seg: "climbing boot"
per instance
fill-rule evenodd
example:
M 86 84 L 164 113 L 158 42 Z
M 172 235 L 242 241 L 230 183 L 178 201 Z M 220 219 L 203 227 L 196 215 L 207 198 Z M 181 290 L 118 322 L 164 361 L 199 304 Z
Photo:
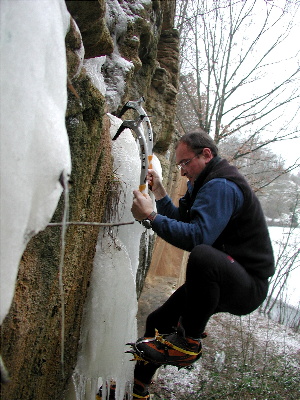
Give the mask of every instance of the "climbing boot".
M 160 365 L 170 365 L 177 366 L 179 369 L 188 367 L 201 357 L 202 347 L 200 339 L 206 336 L 204 333 L 199 340 L 185 336 L 185 332 L 180 322 L 175 332 L 168 334 L 160 335 L 156 329 L 155 332 L 155 337 L 143 337 L 137 340 L 137 342 L 132 344 L 132 350 L 128 352 L 134 353 L 134 359 L 140 361 L 149 362 Z
M 150 385 L 147 385 L 136 379 L 134 379 L 134 384 L 132 396 L 133 400 L 139 400 L 137 399 L 143 400 L 150 399 L 150 395 L 148 391 L 148 386 Z

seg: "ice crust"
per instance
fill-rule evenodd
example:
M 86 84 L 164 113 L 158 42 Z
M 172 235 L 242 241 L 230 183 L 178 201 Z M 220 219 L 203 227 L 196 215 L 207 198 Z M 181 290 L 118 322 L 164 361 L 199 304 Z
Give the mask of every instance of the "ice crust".
M 59 179 L 62 172 L 70 174 L 71 164 L 68 138 L 65 126 L 65 115 L 67 100 L 66 82 L 67 78 L 65 47 L 65 36 L 69 26 L 69 14 L 63 0 L 27 1 L 1 0 L 1 100 L 1 221 L 1 323 L 9 310 L 14 292 L 19 262 L 27 243 L 31 237 L 46 227 L 54 212 L 62 191 Z

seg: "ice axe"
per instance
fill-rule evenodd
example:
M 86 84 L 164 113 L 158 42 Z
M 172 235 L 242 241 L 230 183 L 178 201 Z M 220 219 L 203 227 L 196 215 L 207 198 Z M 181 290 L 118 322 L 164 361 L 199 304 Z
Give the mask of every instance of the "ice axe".
M 127 110 L 132 109 L 137 111 L 143 122 L 145 122 L 147 129 L 147 142 L 148 156 L 148 160 L 149 168 L 151 169 L 153 168 L 152 164 L 153 154 L 153 133 L 150 120 L 146 112 L 142 106 L 142 104 L 145 100 L 143 96 L 139 100 L 135 101 L 128 101 L 123 107 L 119 114 L 120 119 Z
M 147 185 L 147 175 L 149 166 L 148 159 L 148 151 L 147 144 L 141 124 L 144 117 L 140 115 L 137 120 L 124 120 L 112 140 L 116 140 L 122 132 L 124 130 L 128 128 L 132 130 L 136 135 L 138 139 L 140 147 L 141 163 L 141 170 L 139 190 L 142 193 L 146 193 Z

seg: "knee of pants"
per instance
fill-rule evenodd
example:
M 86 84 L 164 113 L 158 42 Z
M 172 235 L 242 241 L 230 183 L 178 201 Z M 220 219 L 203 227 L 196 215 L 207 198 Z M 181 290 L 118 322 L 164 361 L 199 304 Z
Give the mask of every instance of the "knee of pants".
M 194 278 L 205 277 L 211 279 L 215 278 L 218 268 L 218 262 L 216 262 L 216 256 L 214 253 L 217 251 L 212 247 L 208 245 L 202 244 L 195 247 L 190 254 L 187 266 L 187 277 L 191 278 L 196 277 Z

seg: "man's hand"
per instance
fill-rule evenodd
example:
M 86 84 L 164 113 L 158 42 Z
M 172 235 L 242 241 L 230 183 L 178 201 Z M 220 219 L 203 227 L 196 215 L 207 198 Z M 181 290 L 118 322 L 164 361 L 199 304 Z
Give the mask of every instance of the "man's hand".
M 147 178 L 148 184 L 151 189 L 151 190 L 154 195 L 156 200 L 160 200 L 161 199 L 167 195 L 167 193 L 164 188 L 162 184 L 161 179 L 158 173 L 153 169 L 149 169 L 148 171 Z
M 134 197 L 132 206 L 131 211 L 133 215 L 133 216 L 136 220 L 140 221 L 147 218 L 151 213 L 153 211 L 153 207 L 152 200 L 148 194 L 143 194 L 139 191 L 134 189 L 133 193 Z

